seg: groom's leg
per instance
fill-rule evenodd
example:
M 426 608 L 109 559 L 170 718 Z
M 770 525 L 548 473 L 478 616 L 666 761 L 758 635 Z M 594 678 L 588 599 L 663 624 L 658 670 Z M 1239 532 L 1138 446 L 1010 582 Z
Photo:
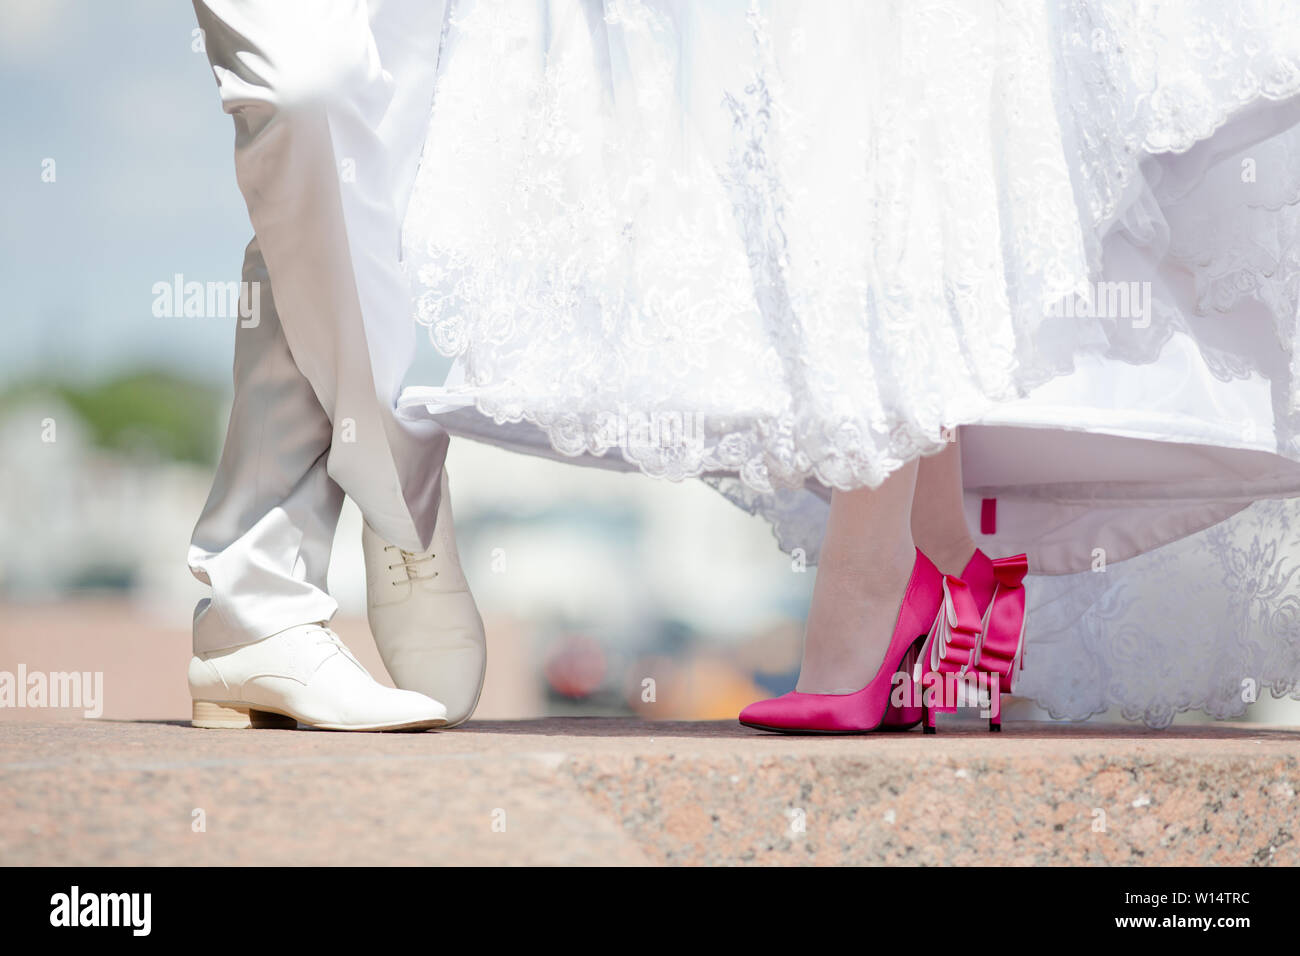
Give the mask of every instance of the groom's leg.
M 370 524 L 393 541 L 416 547 L 433 533 L 447 435 L 435 425 L 398 422 L 391 408 L 415 347 L 406 288 L 398 267 L 398 234 L 427 120 L 442 14 L 440 4 L 419 0 L 296 3 L 291 0 L 199 0 L 195 3 L 226 110 L 236 116 L 236 169 L 258 237 L 245 258 L 244 280 L 256 284 L 260 323 L 237 331 L 234 408 L 217 478 L 191 544 L 190 565 L 213 589 L 212 600 L 200 604 L 194 626 L 196 652 L 254 641 L 291 625 L 329 619 L 337 607 L 325 590 L 329 555 L 344 488 L 358 501 Z
M 227 439 L 214 486 L 194 535 L 189 559 L 196 575 L 212 584 L 212 599 L 200 603 L 194 623 L 195 651 L 187 671 L 195 727 L 213 728 L 293 727 L 298 721 L 328 729 L 362 731 L 424 729 L 446 724 L 446 707 L 424 695 L 380 686 L 321 622 L 331 618 L 336 607 L 324 590 L 330 547 L 343 494 L 327 473 L 324 460 L 332 439 L 329 419 L 294 361 L 284 337 L 257 242 L 247 250 L 244 275 L 258 297 L 257 323 L 240 324 L 236 339 L 235 396 Z
M 333 428 L 324 464 L 330 477 L 356 500 L 370 525 L 392 543 L 416 551 L 429 542 L 434 528 L 447 435 L 436 423 L 398 420 L 393 407 L 416 346 L 408 287 L 400 266 L 401 215 L 414 173 L 431 101 L 443 13 L 440 3 L 416 0 L 194 0 L 225 110 L 235 118 L 235 170 L 274 289 L 274 303 L 288 348 Z
M 282 331 L 262 254 L 255 239 L 245 255 L 243 279 L 256 296 L 258 322 L 237 329 L 234 365 L 234 396 L 225 444 L 210 495 L 193 534 L 188 560 L 193 573 L 212 588 L 212 598 L 199 603 L 194 620 L 194 650 L 200 653 L 252 642 L 299 624 L 331 620 L 338 606 L 326 591 L 326 575 L 343 492 L 327 473 L 326 459 L 331 443 L 331 422 L 294 361 Z

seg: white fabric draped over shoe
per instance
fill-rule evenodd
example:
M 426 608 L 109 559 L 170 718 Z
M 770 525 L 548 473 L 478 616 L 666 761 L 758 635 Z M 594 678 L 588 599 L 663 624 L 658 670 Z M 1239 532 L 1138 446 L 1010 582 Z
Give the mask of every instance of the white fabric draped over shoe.
M 392 542 L 417 551 L 428 542 L 437 520 L 440 470 L 449 439 L 437 423 L 398 418 L 393 408 L 417 344 L 408 311 L 408 287 L 400 265 L 400 226 L 414 179 L 435 77 L 445 4 L 436 0 L 198 0 L 194 5 L 224 110 L 233 116 L 235 169 L 256 237 L 247 249 L 242 276 L 261 321 L 241 324 L 236 333 L 233 401 L 226 441 L 210 495 L 195 529 L 187 561 L 194 575 L 213 590 L 194 612 L 194 647 L 198 653 L 255 642 L 294 625 L 329 620 L 338 608 L 325 587 L 331 547 L 345 491 L 358 503 L 370 524 Z

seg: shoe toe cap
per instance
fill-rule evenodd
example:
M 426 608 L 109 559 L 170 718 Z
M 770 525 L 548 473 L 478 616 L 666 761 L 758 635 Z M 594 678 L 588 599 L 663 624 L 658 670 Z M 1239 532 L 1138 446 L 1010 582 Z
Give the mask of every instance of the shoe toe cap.
M 755 702 L 742 710 L 739 716 L 739 720 L 742 724 L 759 725 L 769 727 L 788 727 L 795 726 L 792 722 L 793 715 L 786 696 Z
M 418 692 L 402 690 L 393 690 L 392 695 L 394 710 L 412 722 L 446 722 L 448 714 L 447 707 L 439 701 Z

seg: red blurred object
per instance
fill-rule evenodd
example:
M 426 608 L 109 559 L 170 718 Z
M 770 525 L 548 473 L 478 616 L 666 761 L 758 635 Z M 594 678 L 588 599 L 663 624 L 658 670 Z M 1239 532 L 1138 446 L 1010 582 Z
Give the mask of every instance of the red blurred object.
M 559 695 L 573 699 L 581 699 L 589 696 L 599 688 L 603 682 L 607 671 L 606 657 L 603 648 L 594 639 L 580 635 L 571 635 L 561 640 L 548 658 L 544 668 L 544 674 L 549 685 Z

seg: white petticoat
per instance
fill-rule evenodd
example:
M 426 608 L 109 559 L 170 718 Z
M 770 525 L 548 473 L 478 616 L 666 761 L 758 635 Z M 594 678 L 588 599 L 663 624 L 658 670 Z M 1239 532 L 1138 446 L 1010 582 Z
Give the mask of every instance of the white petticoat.
M 906 460 L 940 449 L 961 425 L 969 510 L 989 553 L 1029 552 L 1034 579 L 1025 691 L 1055 713 L 1079 718 L 1114 705 L 1157 726 L 1188 706 L 1225 716 L 1244 711 L 1241 679 L 1292 694 L 1300 677 L 1300 540 L 1291 526 L 1300 492 L 1300 4 L 1279 0 L 1185 2 L 980 0 L 839 3 L 629 1 L 455 3 L 443 41 L 435 103 L 403 242 L 422 324 L 457 365 L 452 383 L 403 395 L 404 414 L 435 414 L 452 432 L 523 450 L 671 478 L 701 477 L 774 524 L 782 546 L 816 556 L 830 487 L 874 486 Z M 1151 573 L 1168 574 L 1168 607 L 1147 598 Z

